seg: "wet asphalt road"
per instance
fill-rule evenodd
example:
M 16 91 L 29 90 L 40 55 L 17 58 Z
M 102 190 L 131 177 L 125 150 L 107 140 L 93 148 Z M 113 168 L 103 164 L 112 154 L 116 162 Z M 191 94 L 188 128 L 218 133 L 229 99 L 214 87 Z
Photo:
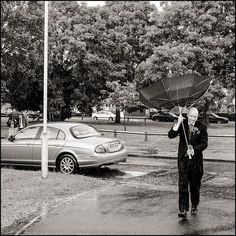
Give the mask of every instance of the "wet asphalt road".
M 81 174 L 89 175 L 92 178 L 102 178 L 107 179 L 107 186 L 99 190 L 88 192 L 73 196 L 69 199 L 65 199 L 65 203 L 53 209 L 49 209 L 45 206 L 40 216 L 26 228 L 18 232 L 19 234 L 30 235 L 126 235 L 231 235 L 235 235 L 235 169 L 233 163 L 204 163 L 205 174 L 203 178 L 201 194 L 201 201 L 198 215 L 194 216 L 188 215 L 188 220 L 182 220 L 177 217 L 178 205 L 178 196 L 177 181 L 178 177 L 175 160 L 162 160 L 147 158 L 129 158 L 127 162 L 119 165 L 103 168 L 94 172 L 85 171 Z

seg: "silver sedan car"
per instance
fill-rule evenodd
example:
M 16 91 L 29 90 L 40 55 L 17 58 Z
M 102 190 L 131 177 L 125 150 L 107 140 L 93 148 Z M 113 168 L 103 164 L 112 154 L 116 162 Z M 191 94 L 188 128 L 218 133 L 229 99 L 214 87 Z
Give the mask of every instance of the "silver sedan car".
M 78 172 L 79 168 L 88 167 L 97 167 L 109 165 L 124 161 L 126 161 L 128 153 L 123 141 L 116 139 L 107 138 L 95 128 L 89 125 L 69 122 L 53 122 L 47 124 L 48 150 L 48 166 L 55 168 L 63 173 L 69 174 Z M 6 138 L 1 139 L 1 165 L 5 164 L 28 166 L 41 166 L 41 141 L 43 133 L 43 124 L 36 124 L 27 127 L 19 131 L 11 141 Z

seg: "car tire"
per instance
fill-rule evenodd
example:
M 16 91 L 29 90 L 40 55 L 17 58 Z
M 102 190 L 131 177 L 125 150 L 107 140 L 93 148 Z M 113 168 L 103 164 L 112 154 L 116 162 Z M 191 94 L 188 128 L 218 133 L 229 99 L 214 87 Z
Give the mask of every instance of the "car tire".
M 63 154 L 60 158 L 58 167 L 60 172 L 64 174 L 72 174 L 77 173 L 78 169 L 78 165 L 74 158 L 71 154 Z
M 157 120 L 157 117 L 152 117 L 152 120 L 155 121 Z

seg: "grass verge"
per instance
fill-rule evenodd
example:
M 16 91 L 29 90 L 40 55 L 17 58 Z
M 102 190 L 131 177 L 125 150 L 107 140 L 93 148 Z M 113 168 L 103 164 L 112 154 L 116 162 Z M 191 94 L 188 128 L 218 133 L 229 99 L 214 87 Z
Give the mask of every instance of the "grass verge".
M 86 191 L 103 187 L 109 184 L 107 180 L 81 175 L 66 175 L 56 172 L 49 171 L 47 179 L 41 179 L 41 170 L 21 170 L 3 167 L 1 169 L 1 234 L 14 234 L 31 218 L 41 213 L 41 211 L 45 209 L 45 207 L 49 209 L 56 204 L 60 204 L 68 197 Z

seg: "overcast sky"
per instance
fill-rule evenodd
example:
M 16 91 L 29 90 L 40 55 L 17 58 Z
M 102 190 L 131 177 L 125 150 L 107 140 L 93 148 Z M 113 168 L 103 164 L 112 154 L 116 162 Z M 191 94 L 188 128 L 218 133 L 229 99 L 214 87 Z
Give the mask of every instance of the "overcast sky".
M 96 6 L 101 5 L 101 7 L 104 3 L 104 1 L 84 1 L 82 2 L 87 2 L 87 5 L 90 6 Z M 157 9 L 159 7 L 160 1 L 150 1 L 151 3 L 156 5 Z M 78 2 L 80 2 L 79 0 Z

